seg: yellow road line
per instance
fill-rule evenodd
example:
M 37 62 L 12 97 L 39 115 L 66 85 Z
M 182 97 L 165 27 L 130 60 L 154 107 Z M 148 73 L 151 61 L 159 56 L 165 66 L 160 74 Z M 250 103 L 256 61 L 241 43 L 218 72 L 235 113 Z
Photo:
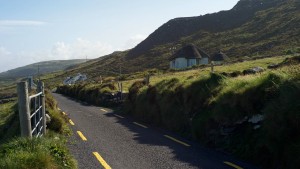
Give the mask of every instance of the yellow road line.
M 83 141 L 87 141 L 86 137 L 81 133 L 83 132 L 77 131 L 78 135 L 80 136 Z
M 93 152 L 94 155 L 101 164 L 105 169 L 111 169 L 111 168 L 106 162 L 100 155 L 98 152 Z
M 140 124 L 136 122 L 133 122 L 134 124 L 144 128 L 149 128 L 147 126 Z
M 119 115 L 115 114 L 113 115 L 120 118 L 125 118 Z
M 103 109 L 99 109 L 105 112 L 107 112 L 107 110 Z
M 64 115 L 66 115 L 66 113 L 64 112 L 61 113 Z
M 163 135 L 166 137 L 176 142 L 188 147 L 191 145 L 188 144 L 183 142 L 172 137 L 167 135 Z
M 236 169 L 243 169 L 243 168 L 237 165 L 227 161 L 224 161 L 224 163 Z
M 70 119 L 69 118 L 69 122 L 71 125 L 75 125 L 73 121 Z

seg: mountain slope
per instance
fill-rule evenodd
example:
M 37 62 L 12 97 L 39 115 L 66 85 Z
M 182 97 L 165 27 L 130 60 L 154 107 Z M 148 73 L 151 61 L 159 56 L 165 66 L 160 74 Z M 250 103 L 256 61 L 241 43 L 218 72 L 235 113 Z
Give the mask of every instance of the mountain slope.
M 169 67 L 169 59 L 172 53 L 169 49 L 176 47 L 176 51 L 188 43 L 193 43 L 210 55 L 220 50 L 225 53 L 232 59 L 243 57 L 272 56 L 285 54 L 284 51 L 291 49 L 299 52 L 300 50 L 300 18 L 300 0 L 240 0 L 235 7 L 230 10 L 202 16 L 185 18 L 179 18 L 171 20 L 156 30 L 146 39 L 134 48 L 128 51 L 120 52 L 116 52 L 84 64 L 72 67 L 74 68 L 65 73 L 70 74 L 74 74 L 78 72 L 87 74 L 91 77 L 116 74 L 121 68 L 122 73 L 130 73 L 154 68 L 165 69 Z
M 228 11 L 222 11 L 217 13 L 194 17 L 184 18 L 179 18 L 173 19 L 169 21 L 163 25 L 154 32 L 146 39 L 129 52 L 129 57 L 134 57 L 139 55 L 149 50 L 155 46 L 173 42 L 178 40 L 183 37 L 193 34 L 199 31 L 207 31 L 213 33 L 217 32 L 221 32 L 239 27 L 247 22 L 252 19 L 256 12 L 270 8 L 276 6 L 285 0 L 241 0 L 235 7 Z
M 174 19 L 163 25 L 146 39 L 129 52 L 126 58 L 129 63 L 135 63 L 137 59 L 141 63 L 139 67 L 148 68 L 168 68 L 168 59 L 171 54 L 170 48 L 176 47 L 177 50 L 188 43 L 193 43 L 211 55 L 220 49 L 232 58 L 236 58 L 246 56 L 250 57 L 257 56 L 267 56 L 282 55 L 285 50 L 292 49 L 296 49 L 299 51 L 299 46 L 300 24 L 300 0 L 263 0 L 241 0 L 234 8 L 229 11 L 225 11 L 214 14 L 191 18 Z
M 56 71 L 63 70 L 71 66 L 82 63 L 86 61 L 85 59 L 77 59 L 73 60 L 58 60 L 41 62 L 32 64 L 14 69 L 6 71 L 7 72 L 0 73 L 0 77 L 3 78 L 8 78 L 6 77 L 12 78 L 16 78 L 29 76 L 36 75 L 38 72 L 38 68 L 40 74 L 48 73 Z
M 266 10 L 258 11 L 251 20 L 239 27 L 231 30 L 215 33 L 203 32 L 199 32 L 180 40 L 185 41 L 191 41 L 205 49 L 210 53 L 212 53 L 220 49 L 226 52 L 230 57 L 248 56 L 250 57 L 260 55 L 266 56 L 275 55 L 281 55 L 287 49 L 300 47 L 299 44 L 300 29 L 300 11 L 299 2 L 291 0 L 292 1 L 287 1 L 278 6 L 275 6 Z

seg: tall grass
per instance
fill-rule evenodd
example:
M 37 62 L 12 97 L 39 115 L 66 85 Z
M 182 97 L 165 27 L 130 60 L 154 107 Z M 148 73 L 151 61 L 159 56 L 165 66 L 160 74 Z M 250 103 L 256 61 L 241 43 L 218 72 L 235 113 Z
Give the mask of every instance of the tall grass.
M 0 144 L 6 140 L 7 140 L 19 134 L 19 126 L 17 106 L 16 102 L 9 102 L 11 103 L 1 104 L 0 105 Z
M 106 99 L 106 95 L 117 91 L 117 88 L 116 88 L 114 83 L 97 84 L 93 84 L 83 83 L 82 84 L 78 84 L 69 86 L 70 85 L 64 85 L 60 86 L 57 88 L 57 92 L 86 102 L 98 105 L 107 106 L 113 106 L 114 104 L 115 103 L 107 102 Z
M 70 155 L 63 142 L 59 137 L 46 137 L 42 138 L 35 138 L 31 139 L 21 138 L 15 139 L 6 144 L 0 146 L 0 168 L 11 169 L 42 169 L 47 168 L 51 169 L 68 168 L 72 169 L 77 167 L 75 162 Z
M 42 138 L 37 138 L 29 139 L 20 137 L 20 126 L 18 116 L 17 103 L 9 103 L 0 105 L 0 117 L 1 115 L 0 124 L 1 137 L 0 140 L 0 168 L 7 169 L 26 169 L 31 168 L 36 169 L 49 168 L 53 169 L 66 168 L 77 168 L 76 161 L 72 157 L 67 149 L 66 145 L 66 141 L 64 136 L 70 134 L 71 132 L 67 125 L 67 119 L 60 115 L 61 114 L 57 109 L 57 104 L 56 102 L 48 91 L 46 91 L 46 113 L 50 115 L 51 119 L 51 122 L 47 124 L 47 135 Z
M 181 134 L 198 140 L 206 145 L 236 154 L 242 158 L 250 160 L 266 168 L 299 168 L 300 146 L 300 112 L 300 104 L 299 100 L 300 92 L 300 86 L 299 65 L 296 66 L 284 67 L 274 71 L 267 71 L 261 74 L 242 76 L 234 78 L 225 77 L 219 74 L 210 74 L 209 76 L 197 77 L 188 83 L 180 78 L 172 78 L 164 79 L 154 85 L 147 86 L 136 83 L 129 89 L 129 98 L 125 106 L 128 113 L 144 121 L 168 128 Z M 264 117 L 264 121 L 259 124 L 258 129 L 254 129 L 254 125 L 246 121 L 239 123 L 243 119 L 247 119 L 261 113 Z
M 164 74 L 157 74 L 150 77 L 150 85 L 147 85 L 140 79 L 124 81 L 124 86 L 128 87 L 128 98 L 125 103 L 124 110 L 129 114 L 145 122 L 164 127 L 201 142 L 208 146 L 226 151 L 253 162 L 265 168 L 300 168 L 299 160 L 300 154 L 299 144 L 300 140 L 299 131 L 300 118 L 299 115 L 300 77 L 299 73 L 300 69 L 299 62 L 297 57 L 284 56 L 250 61 L 215 67 L 215 73 L 210 74 L 210 68 L 196 69 L 192 70 L 175 72 L 171 71 Z M 81 85 L 65 86 L 61 87 L 62 91 L 72 97 L 98 104 L 97 101 L 101 100 L 101 94 L 114 91 L 113 88 L 92 84 L 79 84 Z M 226 77 L 221 74 L 223 72 L 228 72 L 240 71 L 257 66 L 261 66 L 267 70 L 261 74 L 232 77 Z M 256 125 L 246 121 L 251 117 L 258 114 L 263 115 L 264 120 Z M 267 65 L 281 63 L 277 70 L 268 70 Z M 137 76 L 140 78 L 140 72 Z

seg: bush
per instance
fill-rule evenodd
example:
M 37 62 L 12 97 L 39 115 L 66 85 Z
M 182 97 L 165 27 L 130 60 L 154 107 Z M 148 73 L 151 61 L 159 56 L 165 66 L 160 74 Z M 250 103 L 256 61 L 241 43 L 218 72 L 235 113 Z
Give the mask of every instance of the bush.
M 115 93 L 117 89 L 114 83 L 106 83 L 102 84 L 86 84 L 66 85 L 60 86 L 57 88 L 57 92 L 71 97 L 79 99 L 79 100 L 98 105 L 103 106 L 113 106 L 118 104 L 110 101 L 107 101 L 111 99 L 112 93 Z
M 78 168 L 76 163 L 69 154 L 68 150 L 65 146 L 62 140 L 58 139 L 54 139 L 53 137 L 46 137 L 42 138 L 32 138 L 34 139 L 18 138 L 13 140 L 6 144 L 0 146 L 0 168 L 12 169 L 16 168 L 21 169 L 26 169 L 31 168 L 29 169 L 48 168 L 71 168 L 69 169 Z

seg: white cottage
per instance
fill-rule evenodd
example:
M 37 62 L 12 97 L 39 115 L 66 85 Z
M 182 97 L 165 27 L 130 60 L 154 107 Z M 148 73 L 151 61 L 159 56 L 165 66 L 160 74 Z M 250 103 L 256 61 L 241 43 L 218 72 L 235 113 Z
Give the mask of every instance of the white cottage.
M 79 73 L 78 72 L 77 76 L 73 77 L 67 77 L 63 82 L 64 85 L 69 85 L 74 84 L 78 82 L 84 81 L 88 78 L 87 77 L 86 75 L 83 75 Z
M 189 44 L 178 51 L 171 57 L 170 66 L 171 69 L 181 69 L 193 66 L 194 65 L 201 65 L 208 64 L 209 62 L 209 55 L 205 53 L 205 52 L 198 48 L 194 45 L 193 44 Z
M 214 54 L 211 58 L 212 63 L 216 65 L 222 64 L 230 58 L 225 54 L 220 51 L 218 53 Z

